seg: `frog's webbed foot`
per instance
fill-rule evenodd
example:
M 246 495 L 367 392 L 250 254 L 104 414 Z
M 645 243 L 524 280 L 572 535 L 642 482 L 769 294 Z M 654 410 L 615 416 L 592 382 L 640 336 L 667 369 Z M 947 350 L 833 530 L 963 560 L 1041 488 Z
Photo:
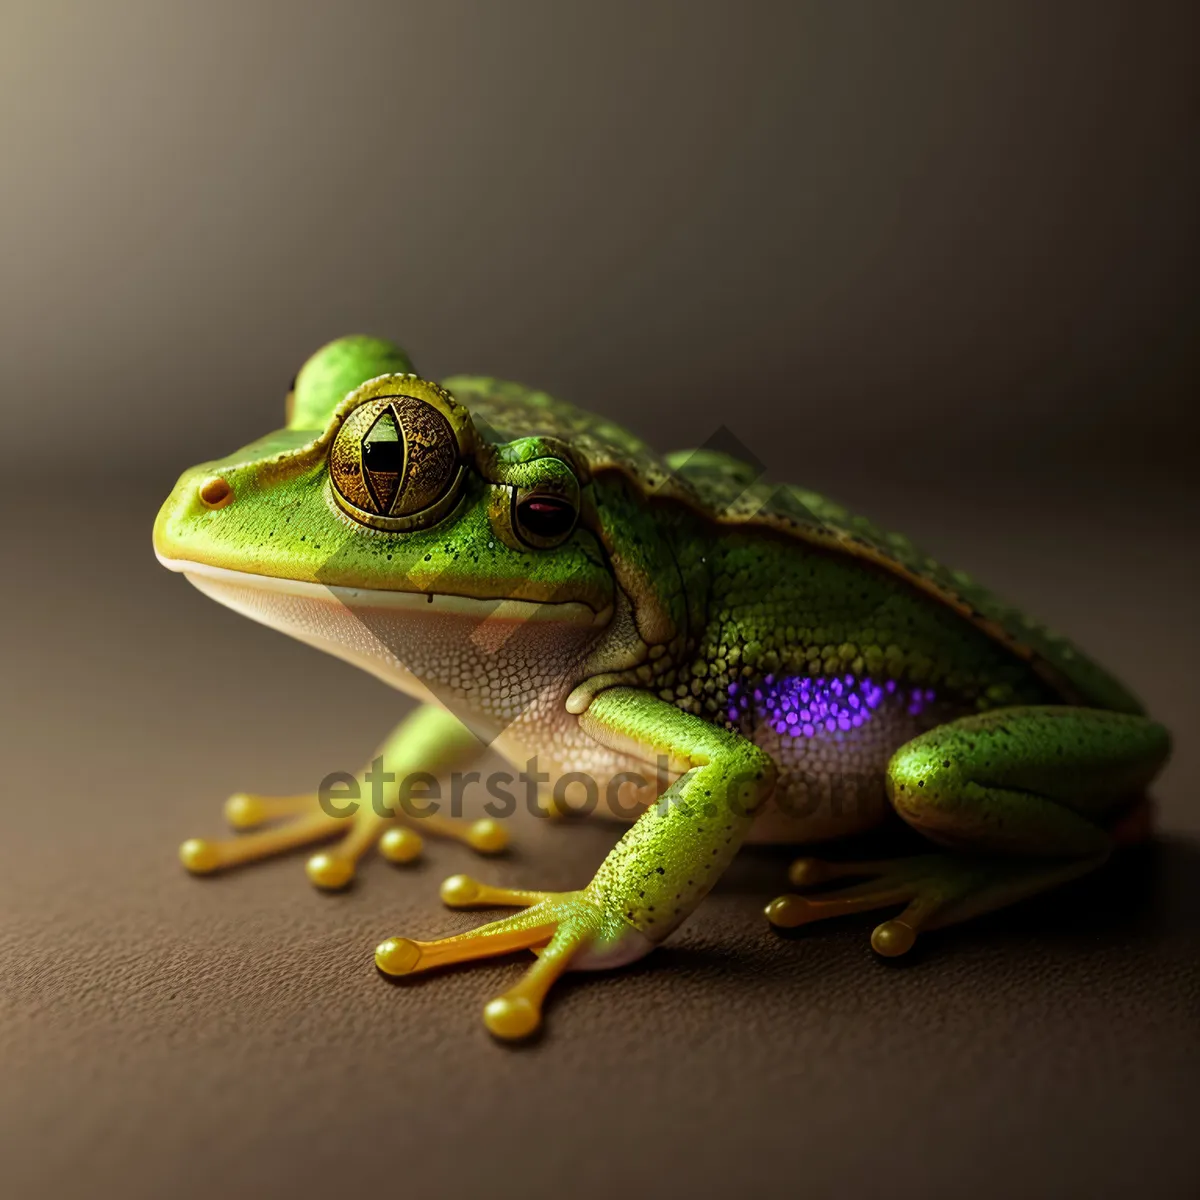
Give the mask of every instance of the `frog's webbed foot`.
M 780 895 L 767 906 L 765 913 L 772 926 L 787 929 L 827 918 L 884 908 L 904 906 L 898 915 L 876 926 L 871 937 L 872 948 L 883 957 L 904 955 L 914 946 L 918 933 L 960 922 L 1015 902 L 1093 870 L 1106 857 L 1102 855 L 1070 860 L 1008 860 L 939 853 L 877 861 L 835 862 L 806 857 L 795 860 L 788 873 L 792 884 L 807 893 Z M 824 886 L 836 880 L 857 878 L 863 881 L 832 889 Z
M 315 794 L 284 797 L 238 794 L 226 801 L 225 816 L 229 825 L 243 835 L 223 840 L 189 839 L 180 846 L 180 861 L 193 874 L 206 874 L 269 858 L 290 850 L 341 836 L 336 845 L 310 856 L 305 869 L 312 884 L 327 891 L 343 888 L 353 880 L 359 860 L 377 843 L 382 856 L 397 864 L 410 863 L 422 854 L 424 833 L 460 840 L 481 854 L 494 854 L 507 847 L 507 831 L 497 822 L 487 818 L 471 821 L 430 814 L 415 820 L 421 834 L 395 816 L 380 816 L 368 805 L 361 806 L 352 816 L 333 817 L 321 808 Z
M 445 880 L 440 891 L 443 902 L 454 909 L 513 906 L 523 911 L 463 933 L 430 942 L 391 937 L 376 947 L 375 960 L 379 970 L 390 976 L 405 976 L 446 965 L 473 961 L 527 949 L 537 954 L 537 960 L 514 986 L 488 1003 L 482 1012 L 487 1029 L 503 1041 L 526 1038 L 540 1027 L 543 1002 L 552 984 L 570 967 L 610 966 L 635 960 L 651 948 L 650 942 L 588 890 L 556 893 L 494 887 L 460 874 Z
M 217 841 L 190 839 L 180 847 L 180 858 L 189 872 L 204 874 L 272 857 L 285 851 L 341 836 L 338 844 L 308 859 L 307 873 L 313 885 L 326 890 L 342 889 L 353 880 L 358 862 L 377 843 L 381 854 L 394 863 L 410 863 L 422 853 L 423 833 L 460 840 L 482 854 L 496 853 L 507 847 L 507 833 L 495 820 L 483 819 L 473 821 L 439 815 L 432 811 L 422 814 L 377 803 L 384 798 L 375 791 L 376 783 L 408 779 L 415 773 L 435 777 L 476 756 L 480 746 L 475 736 L 450 713 L 431 703 L 419 706 L 388 736 L 371 765 L 360 777 L 360 785 L 370 780 L 370 802 L 359 800 L 340 815 L 323 807 L 317 794 L 282 797 L 242 794 L 231 797 L 225 805 L 225 818 L 234 829 L 247 832 L 236 838 Z

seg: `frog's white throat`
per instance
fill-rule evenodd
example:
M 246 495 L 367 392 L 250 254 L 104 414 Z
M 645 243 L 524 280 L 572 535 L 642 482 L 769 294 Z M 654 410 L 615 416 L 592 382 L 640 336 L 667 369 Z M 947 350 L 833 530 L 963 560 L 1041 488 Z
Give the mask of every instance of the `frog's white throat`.
M 277 578 L 159 556 L 164 567 L 181 573 L 203 593 L 239 613 L 362 668 L 408 694 L 423 700 L 448 700 L 507 722 L 534 704 L 558 700 L 570 690 L 588 650 L 610 621 L 612 612 L 598 614 L 579 602 L 541 603 L 509 599 L 488 600 L 444 594 L 341 587 Z

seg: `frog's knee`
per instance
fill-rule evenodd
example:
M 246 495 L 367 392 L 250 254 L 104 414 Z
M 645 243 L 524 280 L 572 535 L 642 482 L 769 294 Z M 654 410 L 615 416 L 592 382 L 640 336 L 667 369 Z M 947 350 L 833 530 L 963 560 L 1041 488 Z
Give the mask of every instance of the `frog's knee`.
M 886 776 L 886 787 L 889 800 L 899 815 L 910 824 L 920 829 L 936 814 L 947 815 L 961 798 L 967 781 L 952 749 L 939 743 L 935 738 L 918 738 L 900 748 L 890 761 Z
M 741 802 L 747 812 L 757 809 L 773 794 L 779 772 L 771 755 L 753 743 L 748 743 L 745 747 L 744 757 L 739 770 L 731 784 L 731 789 L 735 788 L 742 793 Z

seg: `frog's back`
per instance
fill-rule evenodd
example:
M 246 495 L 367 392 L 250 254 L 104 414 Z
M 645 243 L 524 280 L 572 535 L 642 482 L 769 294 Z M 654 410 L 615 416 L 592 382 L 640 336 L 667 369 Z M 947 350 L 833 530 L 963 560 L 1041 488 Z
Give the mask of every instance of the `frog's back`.
M 869 520 L 814 492 L 797 486 L 772 484 L 756 479 L 754 469 L 724 454 L 703 450 L 675 452 L 665 458 L 674 475 L 686 480 L 711 518 L 721 524 L 768 527 L 830 551 L 858 558 L 903 579 L 936 602 L 946 605 L 1025 661 L 1065 702 L 1129 713 L 1142 713 L 1142 704 L 1119 681 L 1063 637 L 991 593 L 964 572 L 951 569 L 921 551 L 905 536 L 885 531 Z
M 679 451 L 662 457 L 617 424 L 521 385 L 480 377 L 460 377 L 445 381 L 452 391 L 469 405 L 474 416 L 512 436 L 542 434 L 563 439 L 593 474 L 616 472 L 628 478 L 650 503 L 681 503 L 719 526 L 768 529 L 833 553 L 853 557 L 904 580 L 935 602 L 949 607 L 1023 661 L 1063 702 L 1139 714 L 1143 706 L 1120 682 L 1063 637 L 992 594 L 964 573 L 945 566 L 916 548 L 904 535 L 891 533 L 829 499 L 801 487 L 765 482 L 752 467 L 726 454 L 706 449 Z

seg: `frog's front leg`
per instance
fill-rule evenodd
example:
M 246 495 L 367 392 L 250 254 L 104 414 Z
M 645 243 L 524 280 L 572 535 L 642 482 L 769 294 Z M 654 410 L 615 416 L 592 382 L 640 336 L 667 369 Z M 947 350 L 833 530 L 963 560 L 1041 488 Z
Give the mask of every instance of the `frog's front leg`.
M 396 804 L 398 782 L 421 771 L 435 776 L 471 761 L 480 751 L 480 742 L 460 721 L 436 705 L 421 705 L 395 729 L 377 753 L 378 779 L 390 781 L 390 795 L 377 807 L 372 786 L 360 787 L 360 798 L 352 805 L 341 798 L 327 800 L 334 814 L 322 807 L 317 794 L 277 797 L 240 794 L 230 798 L 225 807 L 226 819 L 235 829 L 246 830 L 289 818 L 264 830 L 221 841 L 190 839 L 180 847 L 180 857 L 186 869 L 200 875 L 277 855 L 285 851 L 343 835 L 335 848 L 312 855 L 305 866 L 312 884 L 327 890 L 342 888 L 352 881 L 358 861 L 377 841 L 382 855 L 396 863 L 412 862 L 422 851 L 422 838 L 407 822 L 418 824 L 422 832 L 459 839 L 481 853 L 495 853 L 507 846 L 507 833 L 497 822 L 487 819 L 468 821 L 432 814 L 412 820 Z M 351 808 L 343 817 L 336 812 Z
M 865 881 L 838 889 L 780 896 L 766 908 L 769 921 L 787 929 L 827 917 L 903 905 L 900 915 L 876 927 L 871 939 L 874 950 L 888 957 L 903 954 L 913 946 L 918 932 L 952 924 L 1013 903 L 1088 872 L 1105 861 L 1114 842 L 1114 822 L 1137 804 L 1169 753 L 1169 736 L 1162 726 L 1143 717 L 1081 708 L 1051 706 L 1013 708 L 967 717 L 932 730 L 902 746 L 889 763 L 886 784 L 891 804 L 909 825 L 952 852 L 878 862 L 826 862 L 804 857 L 791 866 L 791 883 L 800 888 L 818 888 L 840 878 L 861 878 Z
M 680 775 L 670 788 L 641 816 L 609 854 L 590 883 L 580 891 L 564 893 L 523 892 L 488 887 L 461 876 L 446 882 L 441 895 L 453 908 L 511 904 L 523 907 L 521 912 L 463 934 L 428 943 L 393 937 L 377 947 L 376 964 L 388 975 L 405 975 L 449 963 L 478 959 L 522 949 L 538 950 L 538 960 L 517 985 L 485 1006 L 484 1019 L 489 1031 L 504 1040 L 525 1037 L 540 1025 L 542 1003 L 551 985 L 567 969 L 600 969 L 622 965 L 643 956 L 666 937 L 695 909 L 736 853 L 752 823 L 754 813 L 774 788 L 775 768 L 769 756 L 746 738 L 708 723 L 644 692 L 616 687 L 597 696 L 579 720 L 584 731 L 598 742 L 653 763 L 663 754 Z

